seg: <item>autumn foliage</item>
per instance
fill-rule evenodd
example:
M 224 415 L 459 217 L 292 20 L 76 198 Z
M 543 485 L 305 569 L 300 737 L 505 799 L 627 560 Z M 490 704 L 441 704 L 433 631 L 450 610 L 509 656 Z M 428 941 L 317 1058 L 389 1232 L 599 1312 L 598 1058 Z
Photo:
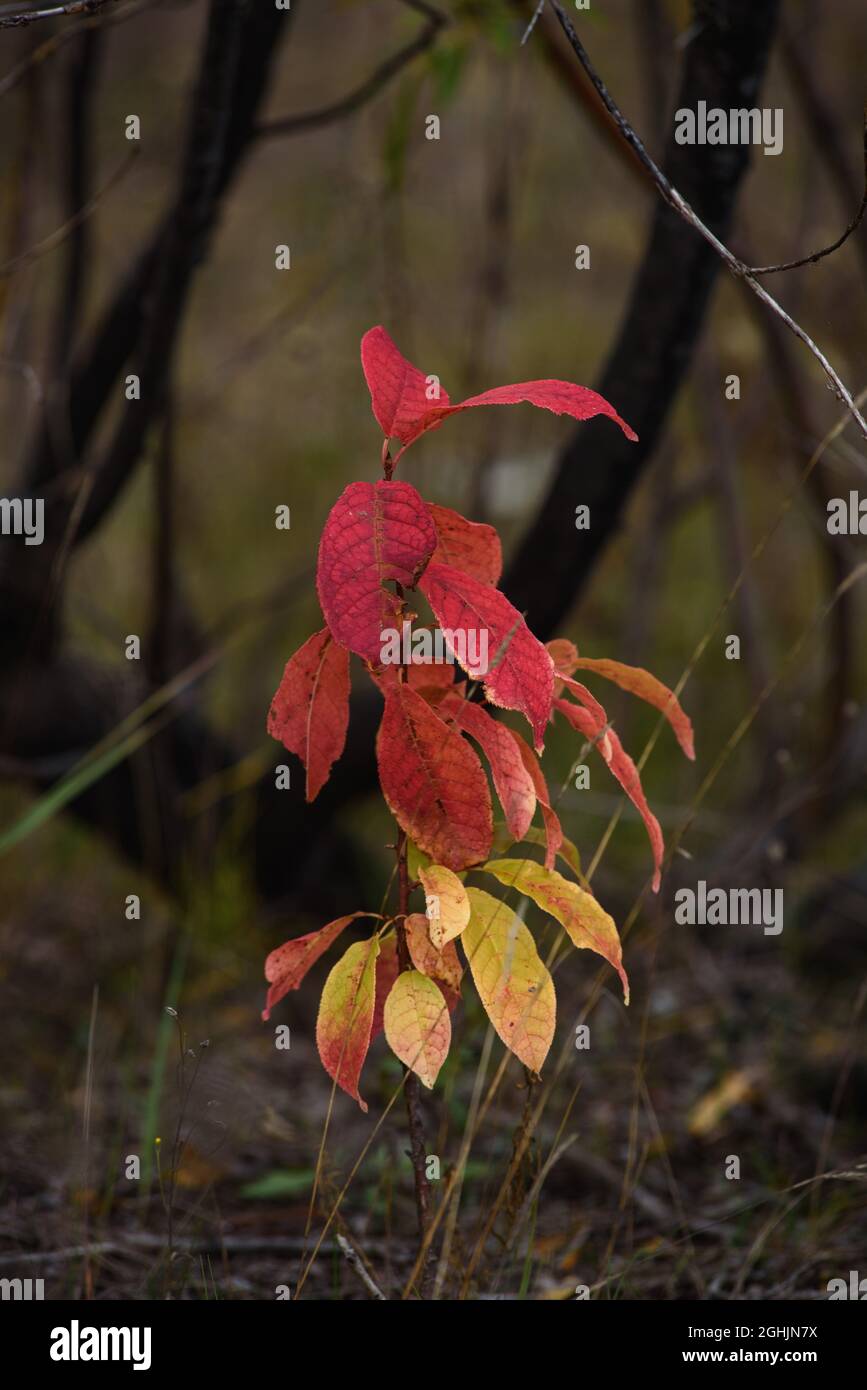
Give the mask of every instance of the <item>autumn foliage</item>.
M 350 652 L 360 657 L 385 701 L 375 749 L 383 796 L 401 831 L 398 845 L 410 893 L 424 898 L 425 912 L 402 908 L 396 917 L 354 912 L 277 948 L 266 959 L 266 1017 L 353 921 L 372 917 L 374 933 L 346 948 L 326 979 L 316 1027 L 320 1057 L 331 1078 L 366 1110 L 358 1086 L 370 1042 L 381 1030 L 397 1058 L 431 1088 L 450 1049 L 451 1014 L 460 1000 L 466 965 L 491 1024 L 508 1048 L 535 1074 L 542 1068 L 555 1032 L 556 1006 L 553 982 L 530 931 L 510 905 L 464 880 L 470 870 L 535 903 L 561 926 L 574 945 L 602 956 L 618 974 L 627 1003 L 629 989 L 617 927 L 583 879 L 576 849 L 564 836 L 539 760 L 547 726 L 558 714 L 593 746 L 645 822 L 652 852 L 654 892 L 658 889 L 663 855 L 663 833 L 644 796 L 639 774 L 596 697 L 574 676 L 603 677 L 662 711 L 687 757 L 694 757 L 691 723 L 672 692 L 648 672 L 612 660 L 584 658 L 569 640 L 541 643 L 498 587 L 502 551 L 494 528 L 472 522 L 446 507 L 427 503 L 412 485 L 392 475 L 407 448 L 450 416 L 478 406 L 524 402 L 581 420 L 605 414 L 632 439 L 636 437 L 607 401 L 588 388 L 552 379 L 499 387 L 453 405 L 439 383 L 407 362 L 381 326 L 365 333 L 360 350 L 374 415 L 383 431 L 383 480 L 351 482 L 329 512 L 318 549 L 317 588 L 325 624 L 290 658 L 270 709 L 268 729 L 306 768 L 306 800 L 314 800 L 344 748 L 349 716 Z M 428 604 L 454 660 L 463 661 L 468 680 L 455 681 L 454 664 L 384 664 L 383 632 L 412 631 L 421 600 Z M 491 706 L 517 712 L 527 720 L 533 743 L 494 716 Z M 465 654 L 483 633 L 489 658 L 483 674 L 469 668 Z M 542 844 L 544 862 L 503 852 L 523 843 Z M 494 797 L 504 820 L 494 820 Z M 401 445 L 392 459 L 390 441 Z

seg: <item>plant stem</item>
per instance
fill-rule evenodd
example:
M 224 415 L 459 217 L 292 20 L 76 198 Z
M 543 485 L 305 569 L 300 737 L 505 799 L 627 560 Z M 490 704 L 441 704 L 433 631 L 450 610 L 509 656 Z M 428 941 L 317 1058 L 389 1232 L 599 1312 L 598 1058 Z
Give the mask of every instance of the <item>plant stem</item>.
M 426 1149 L 419 1097 L 419 1080 L 408 1068 L 404 1085 L 410 1143 L 409 1155 L 413 1166 L 417 1215 L 420 1241 L 424 1242 L 429 1223 L 430 1189 L 426 1171 Z M 407 943 L 404 923 L 408 912 L 410 891 L 407 858 L 407 834 L 399 827 L 396 845 L 398 877 L 398 918 L 396 924 L 396 932 L 399 973 L 410 970 L 412 966 Z M 420 1284 L 422 1298 L 427 1298 L 431 1290 L 434 1273 L 431 1250 L 422 1264 Z M 383 449 L 383 463 L 386 476 L 390 476 L 387 440 Z M 397 678 L 404 684 L 408 678 L 406 665 L 401 665 Z M 397 596 L 403 602 L 404 592 L 401 583 L 396 583 Z
M 426 1158 L 424 1134 L 419 1099 L 419 1080 L 412 1072 L 408 1072 L 404 1088 L 405 1092 L 410 1142 L 410 1155 L 414 1172 L 416 1203 L 420 1238 L 425 1238 L 429 1220 L 430 1190 L 426 1172 Z M 399 918 L 396 927 L 399 971 L 412 969 L 403 921 L 408 911 L 409 888 L 406 836 L 401 830 L 397 844 L 399 896 Z M 425 1270 L 422 1274 L 423 1292 L 425 1284 Z

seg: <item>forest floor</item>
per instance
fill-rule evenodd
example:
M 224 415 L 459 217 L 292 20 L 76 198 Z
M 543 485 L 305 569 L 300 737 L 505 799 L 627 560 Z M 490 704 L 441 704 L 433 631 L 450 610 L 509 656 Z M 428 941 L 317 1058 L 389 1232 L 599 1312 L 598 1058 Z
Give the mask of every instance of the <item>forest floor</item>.
M 452 1054 L 434 1093 L 423 1097 L 428 1151 L 440 1160 L 440 1179 L 432 1183 L 435 1207 L 471 1132 L 458 1215 L 442 1265 L 440 1297 L 567 1299 L 582 1285 L 594 1299 L 826 1299 L 828 1281 L 863 1266 L 867 1226 L 867 1167 L 863 1126 L 867 1073 L 851 979 L 834 978 L 755 941 L 721 953 L 661 936 L 651 921 L 631 943 L 633 1004 L 628 1013 L 606 983 L 590 1012 L 591 1049 L 577 1050 L 568 1028 L 591 998 L 584 952 L 556 972 L 561 1022 L 542 1079 L 532 1085 L 513 1058 L 501 1072 L 502 1046 L 484 1045 L 485 1025 L 474 1001 L 456 1014 Z M 402 1073 L 381 1042 L 373 1046 L 362 1081 L 368 1115 L 340 1093 L 334 1099 L 313 1044 L 316 990 L 292 1008 L 291 1047 L 280 1052 L 251 1007 L 250 969 L 218 951 L 189 952 L 180 1018 L 164 1014 L 149 1062 L 140 1041 L 152 1016 L 124 951 L 104 948 L 101 995 L 92 994 L 92 946 L 68 919 L 64 935 L 6 927 L 11 999 L 43 998 L 40 1015 L 12 1003 L 0 1139 L 0 1274 L 45 1279 L 46 1299 L 273 1299 L 287 1294 L 323 1299 L 415 1296 L 408 1284 L 418 1244 L 402 1096 L 379 1126 Z M 524 1156 L 511 1161 L 539 1101 L 544 1101 Z M 335 1214 L 334 1203 L 362 1150 L 365 1155 Z M 312 1213 L 313 1180 L 326 1120 L 327 1136 Z M 150 1123 L 159 1142 L 141 1143 Z M 331 1216 L 315 1260 L 307 1263 Z

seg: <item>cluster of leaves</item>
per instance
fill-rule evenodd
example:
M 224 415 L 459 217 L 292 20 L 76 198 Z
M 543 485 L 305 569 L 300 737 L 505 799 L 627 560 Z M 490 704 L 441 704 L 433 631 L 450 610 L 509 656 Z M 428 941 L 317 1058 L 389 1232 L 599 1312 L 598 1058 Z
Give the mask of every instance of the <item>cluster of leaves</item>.
M 545 729 L 556 712 L 592 743 L 645 821 L 653 853 L 655 891 L 659 884 L 664 837 L 643 793 L 638 770 L 610 725 L 604 708 L 575 676 L 576 670 L 604 677 L 663 711 L 687 757 L 694 757 L 691 724 L 671 691 L 643 669 L 581 656 L 569 640 L 541 643 L 499 589 L 501 547 L 495 528 L 471 522 L 451 509 L 425 502 L 414 487 L 391 476 L 405 449 L 451 416 L 476 406 L 525 402 L 582 420 L 603 413 L 636 438 L 607 401 L 586 387 L 551 379 L 503 386 L 453 405 L 435 377 L 426 377 L 404 358 L 381 326 L 365 334 L 360 353 L 375 416 L 383 432 L 384 480 L 351 482 L 335 504 L 323 529 L 318 553 L 317 587 L 325 624 L 290 658 L 271 706 L 267 729 L 305 764 L 307 800 L 315 799 L 344 747 L 349 715 L 349 653 L 359 656 L 385 699 L 376 748 L 381 791 L 400 828 L 410 890 L 424 892 L 425 913 L 407 911 L 387 920 L 373 913 L 353 913 L 279 947 L 265 961 L 269 987 L 264 1018 L 354 920 L 368 916 L 378 923 L 370 939 L 351 944 L 327 977 L 318 1014 L 317 1041 L 323 1065 L 339 1086 L 366 1108 L 357 1088 L 370 1041 L 383 1031 L 395 1055 L 431 1088 L 446 1056 L 464 969 L 456 945 L 459 941 L 482 1003 L 499 1037 L 526 1066 L 538 1073 L 550 1048 L 555 1026 L 555 987 L 528 928 L 504 902 L 464 881 L 469 870 L 480 870 L 539 905 L 562 926 L 576 947 L 600 954 L 619 974 L 628 1003 L 628 986 L 617 928 L 582 878 L 576 849 L 564 836 L 540 764 Z M 459 635 L 486 633 L 492 658 L 482 679 L 485 702 L 526 716 L 534 744 L 493 716 L 451 664 L 382 665 L 382 633 L 416 619 L 406 591 L 422 595 L 460 660 Z M 544 845 L 544 862 L 498 855 L 522 841 Z M 505 821 L 495 824 L 489 783 L 476 748 L 484 755 Z M 575 877 L 567 877 L 554 866 L 558 859 Z M 401 446 L 393 461 L 389 449 L 395 438 Z M 538 808 L 543 826 L 531 825 Z

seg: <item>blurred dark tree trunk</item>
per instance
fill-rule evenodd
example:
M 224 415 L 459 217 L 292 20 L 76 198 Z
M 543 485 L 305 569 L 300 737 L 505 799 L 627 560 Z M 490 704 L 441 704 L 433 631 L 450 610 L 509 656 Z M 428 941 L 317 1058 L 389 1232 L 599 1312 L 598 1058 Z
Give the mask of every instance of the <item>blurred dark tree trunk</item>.
M 579 598 L 601 554 L 618 529 L 629 498 L 653 455 L 679 388 L 690 365 L 721 263 L 714 250 L 666 204 L 658 201 L 648 241 L 619 333 L 597 388 L 640 435 L 638 444 L 631 443 L 602 418 L 580 425 L 561 453 L 548 494 L 506 571 L 501 587 L 541 638 L 550 638 Z M 776 25 L 779 0 L 698 0 L 695 6 L 695 32 L 687 49 L 675 107 L 695 109 L 699 100 L 724 109 L 756 106 Z M 749 145 L 693 146 L 675 144 L 673 118 L 663 166 L 668 177 L 715 234 L 724 241 L 731 225 L 739 189 L 750 159 Z M 590 506 L 590 530 L 576 531 L 574 521 L 576 504 Z

